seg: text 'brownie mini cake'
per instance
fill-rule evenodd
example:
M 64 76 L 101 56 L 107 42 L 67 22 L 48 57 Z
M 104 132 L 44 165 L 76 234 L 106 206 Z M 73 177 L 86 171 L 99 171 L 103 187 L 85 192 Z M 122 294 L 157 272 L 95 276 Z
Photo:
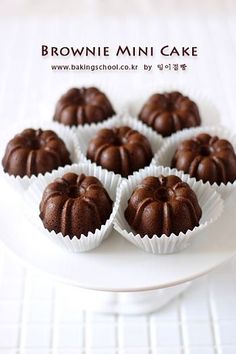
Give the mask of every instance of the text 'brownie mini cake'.
M 172 160 L 171 166 L 187 173 L 192 177 L 194 177 L 198 180 L 205 182 L 209 181 L 210 184 L 215 183 L 219 185 L 222 183 L 227 184 L 227 182 L 234 182 L 236 179 L 236 155 L 232 145 L 228 140 L 220 138 L 216 136 L 212 136 L 206 133 L 202 133 L 192 138 L 182 141 L 177 147 L 176 151 Z
M 142 182 L 138 185 L 132 194 L 128 202 L 128 205 L 125 211 L 125 217 L 132 229 L 143 237 L 147 234 L 150 239 L 154 235 L 160 237 L 164 234 L 169 237 L 173 232 L 176 236 L 181 232 L 185 233 L 189 230 L 193 230 L 199 223 L 202 213 L 196 194 L 187 183 L 183 182 L 180 178 L 174 175 L 156 177 L 152 176 L 144 178 Z
M 95 176 L 87 176 L 83 174 L 79 174 L 69 172 L 48 185 L 44 191 L 40 205 L 40 217 L 43 221 L 44 227 L 50 231 L 54 230 L 57 233 L 61 232 L 64 236 L 68 235 L 71 239 L 74 236 L 80 238 L 82 234 L 86 236 L 89 232 L 93 232 L 104 224 L 112 212 L 113 202 L 100 181 Z
M 7 145 L 4 157 L 3 156 L 2 164 L 5 172 L 6 172 L 10 175 L 19 176 L 21 177 L 42 174 L 46 173 L 65 165 L 71 164 L 70 155 L 63 140 L 52 130 L 32 129 L 26 129 L 15 136 Z
M 56 105 L 55 113 L 53 119 L 65 125 L 72 126 L 82 125 L 86 124 L 97 123 L 112 117 L 115 113 L 111 104 L 109 100 L 105 94 L 98 89 L 94 87 L 90 87 L 88 88 L 73 88 L 67 91 L 59 100 Z
M 98 131 L 94 138 L 90 141 L 87 152 L 87 157 L 94 162 L 106 169 L 114 172 L 124 177 L 127 177 L 135 171 L 137 171 L 142 168 L 149 165 L 152 159 L 153 155 L 150 143 L 144 135 L 133 129 L 127 126 L 109 128 L 105 128 Z
M 174 133 L 185 128 L 195 127 L 201 125 L 201 120 L 198 108 L 195 102 L 194 102 L 188 97 L 183 95 L 179 92 L 168 92 L 170 93 L 156 94 L 152 95 L 144 105 L 139 115 L 139 119 L 149 126 L 158 133 L 165 137 L 169 136 Z

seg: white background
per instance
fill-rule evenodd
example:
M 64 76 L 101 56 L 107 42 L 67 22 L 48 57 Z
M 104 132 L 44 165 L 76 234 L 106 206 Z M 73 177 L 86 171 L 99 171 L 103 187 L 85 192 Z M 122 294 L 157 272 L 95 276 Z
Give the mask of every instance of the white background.
M 212 101 L 219 109 L 222 123 L 236 130 L 235 116 L 236 86 L 236 22 L 234 1 L 126 1 L 88 1 L 42 2 L 20 0 L 11 2 L 1 0 L 0 29 L 0 111 L 1 129 L 6 129 L 15 122 L 25 119 L 51 119 L 56 100 L 68 87 L 95 84 L 105 90 L 118 110 L 128 106 L 134 100 L 144 101 L 153 89 L 164 84 L 178 87 L 183 85 L 210 97 Z M 44 354 L 49 353 L 134 354 L 186 354 L 236 354 L 236 307 L 235 296 L 236 292 L 235 265 L 229 264 L 207 278 L 200 279 L 195 286 L 162 311 L 151 316 L 132 317 L 91 315 L 76 309 L 76 302 L 79 296 L 75 289 L 63 288 L 21 267 L 2 250 L 1 256 L 0 311 L 0 354 L 12 353 Z M 186 72 L 153 71 L 149 73 L 102 72 L 96 73 L 51 72 L 50 66 L 55 60 L 42 58 L 40 54 L 40 44 L 56 45 L 109 45 L 114 47 L 118 44 L 147 45 L 161 46 L 167 44 L 179 46 L 198 46 L 199 58 L 164 59 L 160 57 L 148 59 L 148 64 L 186 62 L 188 68 Z M 68 64 L 79 59 L 56 60 Z M 109 57 L 107 64 L 118 60 Z M 87 63 L 96 63 L 95 58 Z M 147 61 L 139 59 L 139 64 Z

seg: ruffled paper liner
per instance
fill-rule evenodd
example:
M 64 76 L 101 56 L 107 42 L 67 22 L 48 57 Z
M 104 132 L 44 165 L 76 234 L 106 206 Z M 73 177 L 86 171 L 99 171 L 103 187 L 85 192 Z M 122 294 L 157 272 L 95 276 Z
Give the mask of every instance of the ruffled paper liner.
M 95 162 L 93 162 L 86 157 L 89 144 L 91 140 L 96 134 L 100 130 L 104 128 L 111 128 L 115 127 L 128 126 L 134 130 L 136 130 L 142 134 L 147 138 L 149 142 L 154 156 L 159 150 L 163 144 L 164 140 L 161 135 L 158 134 L 144 124 L 140 121 L 132 117 L 127 114 L 118 115 L 109 120 L 104 122 L 97 125 L 86 127 L 82 127 L 77 130 L 78 143 L 80 147 L 81 152 L 83 156 L 84 160 L 97 165 Z M 154 157 L 149 165 L 154 164 Z
M 209 96 L 205 93 L 191 86 L 192 87 L 182 84 L 158 84 L 154 83 L 145 87 L 145 92 L 144 92 L 132 102 L 130 104 L 128 108 L 129 113 L 133 116 L 137 117 L 141 110 L 143 106 L 152 95 L 156 93 L 160 93 L 178 91 L 184 95 L 189 97 L 193 101 L 197 104 L 199 111 L 201 119 L 201 126 L 206 126 L 210 125 L 219 124 L 220 120 L 220 115 L 218 107 L 214 104 Z M 168 138 L 163 139 L 169 139 Z
M 100 82 L 98 86 L 97 80 L 94 80 L 93 77 L 95 75 L 86 75 L 83 80 L 80 76 L 80 88 L 84 87 L 87 88 L 92 87 L 96 87 L 102 92 L 106 95 L 113 108 L 114 112 L 123 112 L 125 109 L 125 101 L 123 97 L 120 93 L 120 85 L 114 85 L 113 80 L 106 80 L 104 83 Z M 78 85 L 70 84 L 68 83 L 63 89 L 59 88 L 54 92 L 51 93 L 49 97 L 45 97 L 40 100 L 41 104 L 37 106 L 39 106 L 39 113 L 40 117 L 54 117 L 56 105 L 61 96 L 67 92 L 70 89 Z M 96 123 L 87 123 L 82 126 L 90 126 L 95 125 L 108 120 L 112 118 L 115 114 L 100 122 Z M 83 125 L 73 125 L 70 129 L 76 130 L 77 127 Z M 58 124 L 63 124 L 62 122 Z
M 78 125 L 68 126 L 76 135 L 78 131 L 78 130 L 83 129 L 93 129 L 97 127 L 103 126 L 107 124 L 109 125 L 118 115 L 119 114 L 114 114 L 114 115 L 102 121 L 96 123 L 94 122 L 89 124 L 89 123 L 84 124 L 82 125 Z M 63 125 L 63 123 L 59 123 L 57 124 Z M 124 110 L 120 111 L 123 112 Z
M 2 156 L 4 155 L 7 144 L 14 136 L 24 130 L 29 128 L 47 130 L 53 130 L 64 142 L 70 154 L 70 158 L 73 164 L 83 160 L 82 154 L 81 154 L 77 139 L 76 134 L 72 132 L 69 128 L 55 122 L 37 121 L 29 121 L 15 126 L 11 131 L 6 133 L 4 141 L 1 145 Z M 6 172 L 5 173 L 1 164 L 0 174 L 13 188 L 19 192 L 21 192 L 25 190 L 35 181 L 44 174 L 33 175 L 30 177 L 26 176 L 22 177 L 18 176 L 10 175 Z M 45 174 L 46 175 L 50 174 L 53 171 L 50 171 Z
M 168 139 L 165 142 L 154 158 L 156 165 L 161 165 L 167 167 L 171 167 L 171 161 L 174 155 L 178 145 L 184 140 L 189 139 L 201 133 L 208 133 L 213 136 L 217 136 L 220 138 L 227 139 L 232 145 L 236 154 L 236 135 L 231 131 L 227 128 L 223 126 L 209 126 L 207 127 L 200 127 L 196 128 L 186 129 L 173 135 Z M 219 185 L 215 183 L 211 185 L 209 182 L 205 182 L 204 185 L 210 186 L 216 191 L 220 193 L 223 198 L 227 198 L 231 191 L 236 188 L 236 179 L 233 183 L 229 182 L 226 184 L 222 183 Z
M 119 200 L 116 192 L 121 180 L 120 177 L 111 172 L 105 171 L 100 168 L 93 165 L 80 163 L 79 165 L 75 164 L 74 165 L 65 167 L 44 176 L 40 176 L 37 181 L 32 184 L 24 195 L 26 207 L 26 215 L 29 219 L 42 233 L 42 234 L 53 242 L 69 252 L 84 252 L 98 247 L 101 243 L 110 233 L 113 227 L 113 223 L 119 204 Z M 79 174 L 83 173 L 88 176 L 95 176 L 101 181 L 104 187 L 113 201 L 113 205 L 112 212 L 105 224 L 94 232 L 90 232 L 86 235 L 81 235 L 80 239 L 74 236 L 71 240 L 69 236 L 63 236 L 62 233 L 57 233 L 54 231 L 48 231 L 44 226 L 42 221 L 39 216 L 39 207 L 43 193 L 47 185 L 52 182 L 57 178 L 61 177 L 67 172 L 73 172 Z
M 122 182 L 118 192 L 118 197 L 120 200 L 120 204 L 115 221 L 114 228 L 124 237 L 138 247 L 148 252 L 156 254 L 171 254 L 185 249 L 191 242 L 196 237 L 200 234 L 202 230 L 217 219 L 221 214 L 223 210 L 223 201 L 220 195 L 212 189 L 212 188 L 185 175 L 181 172 L 160 166 L 150 166 L 140 171 Z M 136 234 L 126 220 L 124 214 L 128 204 L 128 201 L 136 187 L 140 184 L 143 179 L 148 176 L 159 176 L 161 175 L 166 176 L 171 175 L 175 175 L 181 178 L 182 181 L 188 183 L 195 193 L 196 193 L 199 204 L 202 210 L 202 216 L 200 220 L 199 225 L 192 230 L 188 230 L 186 233 L 180 232 L 178 236 L 172 233 L 169 237 L 164 234 L 160 237 L 154 235 L 150 239 L 146 234 L 143 238 L 140 234 Z

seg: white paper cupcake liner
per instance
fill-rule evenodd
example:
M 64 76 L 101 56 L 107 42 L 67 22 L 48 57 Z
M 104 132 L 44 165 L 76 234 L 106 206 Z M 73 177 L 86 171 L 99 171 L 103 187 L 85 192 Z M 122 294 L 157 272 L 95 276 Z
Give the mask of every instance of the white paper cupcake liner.
M 101 121 L 97 123 L 93 123 L 89 124 L 87 123 L 83 125 L 74 125 L 70 127 L 68 126 L 76 135 L 78 131 L 78 130 L 83 129 L 93 129 L 99 127 L 97 128 L 104 126 L 104 124 L 108 124 L 109 125 L 113 120 L 119 116 L 118 114 L 114 114 L 113 116 L 108 118 L 108 119 Z M 58 124 L 63 125 L 62 123 L 58 123 Z
M 11 130 L 6 133 L 5 137 L 4 142 L 1 143 L 1 158 L 3 158 L 7 144 L 15 135 L 19 133 L 25 129 L 30 128 L 36 129 L 41 128 L 44 130 L 53 130 L 64 142 L 70 154 L 70 158 L 73 164 L 83 160 L 82 154 L 81 154 L 76 135 L 69 128 L 54 122 L 38 121 L 28 121 L 15 126 Z M 25 190 L 42 174 L 34 175 L 30 177 L 26 176 L 22 177 L 18 176 L 10 175 L 6 172 L 5 173 L 1 164 L 0 174 L 13 188 L 19 192 Z M 52 171 L 45 173 L 47 174 L 52 172 Z
M 128 180 L 123 180 L 118 192 L 118 197 L 120 200 L 120 205 L 116 217 L 114 227 L 121 235 L 138 247 L 148 252 L 156 254 L 169 254 L 180 251 L 186 248 L 195 237 L 198 237 L 199 233 L 211 223 L 215 221 L 221 214 L 223 210 L 223 201 L 220 195 L 212 189 L 212 188 L 185 175 L 181 172 L 160 166 L 150 166 L 129 177 Z M 175 175 L 179 177 L 191 187 L 197 196 L 199 204 L 202 210 L 202 216 L 200 220 L 199 225 L 192 230 L 189 230 L 185 233 L 181 232 L 178 236 L 172 233 L 169 237 L 163 234 L 160 238 L 155 234 L 151 239 L 146 235 L 142 237 L 134 232 L 126 220 L 124 214 L 128 204 L 128 201 L 135 189 L 146 176 L 159 176 L 161 175 L 166 176 L 171 175 Z
M 151 146 L 152 151 L 154 156 L 159 150 L 163 144 L 164 140 L 161 136 L 148 127 L 140 121 L 126 114 L 116 116 L 111 119 L 110 120 L 97 125 L 86 127 L 82 127 L 77 130 L 78 143 L 80 147 L 81 152 L 85 160 L 91 163 L 93 162 L 86 158 L 88 147 L 91 140 L 96 134 L 100 130 L 104 128 L 109 128 L 123 126 L 128 126 L 133 129 L 136 130 L 145 136 L 148 140 Z M 150 164 L 155 163 L 153 158 Z
M 173 157 L 178 145 L 184 140 L 189 139 L 201 133 L 208 133 L 211 135 L 226 139 L 231 142 L 231 143 L 236 153 L 236 135 L 231 131 L 227 128 L 223 126 L 210 126 L 206 127 L 201 127 L 186 129 L 173 135 L 168 139 L 165 142 L 154 158 L 155 164 L 167 167 L 171 167 L 171 161 Z M 215 190 L 220 193 L 223 198 L 226 198 L 232 190 L 236 188 L 236 180 L 232 183 L 228 182 L 227 184 L 222 183 L 219 185 L 215 184 L 217 183 L 211 184 L 208 182 L 204 183 L 205 185 L 209 185 Z
M 201 93 L 197 88 L 191 87 L 186 86 L 188 85 L 180 84 L 169 84 L 159 85 L 155 83 L 149 85 L 141 95 L 131 102 L 128 108 L 129 113 L 133 116 L 137 117 L 141 110 L 143 106 L 147 101 L 149 97 L 156 93 L 160 93 L 178 91 L 184 95 L 189 97 L 193 101 L 197 104 L 200 113 L 201 121 L 201 126 L 206 126 L 210 125 L 219 124 L 220 118 L 219 110 L 216 105 L 215 105 L 207 94 L 201 91 Z M 167 137 L 163 139 L 168 139 L 168 137 Z
M 87 75 L 83 79 L 80 75 L 80 87 L 96 87 L 102 92 L 106 95 L 112 106 L 115 112 L 123 112 L 126 108 L 124 97 L 121 94 L 120 89 L 120 85 L 114 85 L 113 80 L 106 80 L 105 83 L 99 82 L 99 86 L 97 81 L 93 79 L 93 73 L 91 76 Z M 70 89 L 77 86 L 74 81 L 74 77 L 72 77 L 72 81 L 66 85 L 62 88 L 57 88 L 56 91 L 51 94 L 50 93 L 50 97 L 44 97 L 44 99 L 40 100 L 41 103 L 39 107 L 39 113 L 41 117 L 54 117 L 56 105 L 61 96 L 67 92 Z M 94 123 L 88 124 L 88 123 L 83 126 L 90 126 L 95 125 L 101 123 Z M 75 124 L 70 128 L 75 131 L 76 131 L 77 126 Z M 113 117 L 109 117 L 106 121 L 112 118 Z
M 70 252 L 84 252 L 98 247 L 101 243 L 110 233 L 113 227 L 113 223 L 119 204 L 119 200 L 117 196 L 117 189 L 120 183 L 121 179 L 120 177 L 111 172 L 105 171 L 98 167 L 91 165 L 82 164 L 78 165 L 74 165 L 65 167 L 44 176 L 40 176 L 37 181 L 34 182 L 25 193 L 24 196 L 26 207 L 26 215 L 29 219 L 42 233 L 42 237 L 46 237 L 56 244 Z M 61 177 L 67 172 L 74 172 L 78 174 L 83 173 L 88 176 L 95 176 L 101 181 L 104 187 L 113 201 L 113 206 L 111 215 L 104 225 L 102 225 L 100 229 L 96 229 L 94 233 L 90 232 L 86 235 L 81 235 L 79 240 L 75 235 L 71 240 L 69 236 L 63 236 L 62 233 L 57 233 L 53 231 L 48 231 L 44 226 L 42 221 L 39 216 L 39 207 L 43 193 L 47 185 L 52 182 L 57 178 Z

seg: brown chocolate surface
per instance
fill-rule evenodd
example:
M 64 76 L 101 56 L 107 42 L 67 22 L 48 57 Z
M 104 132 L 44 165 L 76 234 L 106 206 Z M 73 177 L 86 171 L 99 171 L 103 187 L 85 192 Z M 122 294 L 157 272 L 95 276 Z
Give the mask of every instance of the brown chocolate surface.
M 32 129 L 26 129 L 21 133 L 16 135 L 7 145 L 4 157 L 3 156 L 2 164 L 5 172 L 6 172 L 10 175 L 20 176 L 20 177 L 36 175 L 40 173 L 44 174 L 58 168 L 60 166 L 64 166 L 71 163 L 68 151 L 63 140 L 60 139 L 56 133 L 50 130 L 46 130 L 44 131 L 40 129 L 36 130 Z
M 125 212 L 125 217 L 132 229 L 142 236 L 148 235 L 150 238 L 155 234 L 160 237 L 163 233 L 168 236 L 172 233 L 178 235 L 181 231 L 185 233 L 190 230 L 199 225 L 199 221 L 201 217 L 202 212 L 198 202 L 197 197 L 193 190 L 177 176 L 172 175 L 165 177 L 146 177 L 137 187 L 132 194 L 128 202 L 128 206 Z
M 183 95 L 179 92 L 169 92 L 171 93 L 157 94 L 152 95 L 144 105 L 139 114 L 139 119 L 149 126 L 158 133 L 165 137 L 169 136 L 173 133 L 183 129 L 198 126 L 201 124 L 201 120 L 197 105 L 189 98 Z
M 204 133 L 202 133 L 191 139 L 186 140 L 180 143 L 172 160 L 171 166 L 187 173 L 192 177 L 193 177 L 204 182 L 210 181 L 210 184 L 217 183 L 218 185 L 222 182 L 226 184 L 228 182 L 234 182 L 236 179 L 236 156 L 233 147 L 229 141 Z
M 43 221 L 44 227 L 50 231 L 54 230 L 57 233 L 61 232 L 64 236 L 68 235 L 71 239 L 74 235 L 80 238 L 82 234 L 87 235 L 89 231 L 93 232 L 102 226 L 111 215 L 113 203 L 101 182 L 95 177 L 82 174 L 78 175 L 75 173 L 68 173 L 49 184 L 44 191 L 40 205 L 40 217 Z
M 122 126 L 109 129 L 101 129 L 91 141 L 90 141 L 87 152 L 87 157 L 94 162 L 106 169 L 122 175 L 124 178 L 136 171 L 150 164 L 153 155 L 149 141 L 145 136 L 127 126 Z
M 81 125 L 95 123 L 100 122 L 107 119 L 115 114 L 112 106 L 106 95 L 98 89 L 94 87 L 87 88 L 73 88 L 67 91 L 57 102 L 54 117 L 53 119 L 65 125 L 73 126 L 74 125 Z

